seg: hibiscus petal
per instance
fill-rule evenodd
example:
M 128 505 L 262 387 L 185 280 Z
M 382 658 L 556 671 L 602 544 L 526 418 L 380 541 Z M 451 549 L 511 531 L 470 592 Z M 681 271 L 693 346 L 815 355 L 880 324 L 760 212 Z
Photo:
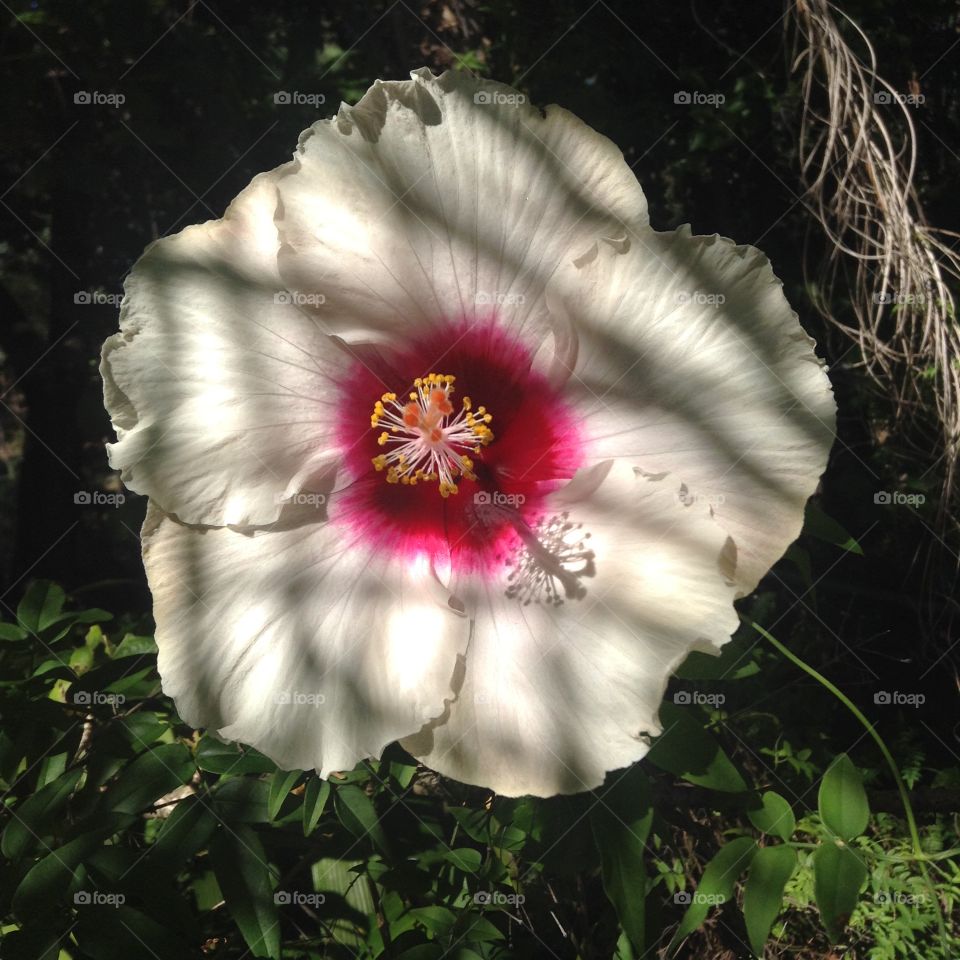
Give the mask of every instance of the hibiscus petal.
M 107 404 L 119 441 L 108 446 L 110 461 L 130 489 L 147 495 L 186 522 L 219 525 L 268 523 L 277 517 L 291 480 L 322 452 L 330 473 L 322 489 L 332 489 L 336 446 L 333 440 L 336 398 L 333 378 L 347 363 L 342 351 L 320 326 L 313 312 L 292 301 L 292 294 L 281 288 L 276 262 L 279 241 L 273 219 L 277 201 L 275 173 L 260 176 L 233 202 L 224 219 L 199 225 L 152 244 L 128 277 L 118 333 L 105 342 L 101 366 Z M 311 476 L 323 472 L 322 465 L 314 462 Z
M 462 781 L 487 786 L 504 795 L 573 793 L 599 786 L 607 771 L 628 766 L 647 753 L 647 740 L 640 735 L 660 732 L 657 713 L 669 675 L 693 648 L 715 653 L 737 627 L 729 540 L 704 507 L 686 507 L 676 498 L 673 483 L 643 477 L 623 462 L 606 463 L 580 473 L 550 500 L 560 525 L 571 525 L 562 535 L 566 548 L 544 528 L 539 538 L 566 572 L 551 578 L 563 602 L 551 604 L 536 578 L 550 566 L 530 556 L 508 592 L 503 585 L 474 578 L 460 579 L 455 590 L 475 619 L 458 694 L 443 716 L 403 742 L 405 747 L 437 771 Z
M 247 533 L 228 528 L 187 527 L 151 506 L 143 532 L 144 561 L 153 596 L 163 691 L 174 699 L 182 719 L 196 727 L 208 727 L 223 738 L 253 745 L 285 769 L 316 768 L 323 777 L 333 770 L 350 769 L 362 758 L 378 756 L 387 743 L 411 733 L 443 710 L 458 657 L 466 643 L 468 622 L 448 604 L 449 596 L 426 563 L 394 564 L 353 543 L 342 526 L 325 521 L 322 508 L 290 507 L 275 527 Z
M 693 236 L 687 226 L 670 233 L 642 232 L 618 250 L 604 243 L 560 274 L 549 295 L 552 309 L 573 325 L 579 341 L 579 357 L 566 391 L 581 413 L 588 463 L 622 456 L 651 474 L 670 473 L 687 501 L 704 500 L 736 543 L 738 559 L 736 578 L 741 594 L 749 593 L 801 531 L 806 501 L 816 488 L 833 441 L 836 409 L 825 367 L 787 301 L 766 257 L 756 249 L 718 236 Z
M 582 253 L 599 238 L 646 227 L 648 220 L 645 196 L 617 146 L 566 111 L 553 105 L 541 113 L 510 87 L 451 71 L 434 78 L 426 68 L 414 72 L 410 81 L 377 82 L 354 107 L 342 105 L 336 118 L 318 122 L 301 136 L 294 169 L 278 184 L 282 201 L 280 268 L 291 287 L 323 293 L 330 322 L 407 332 L 412 325 L 434 323 L 441 317 L 499 314 L 503 322 L 528 333 L 538 345 L 549 330 L 543 302 L 544 286 L 563 259 Z

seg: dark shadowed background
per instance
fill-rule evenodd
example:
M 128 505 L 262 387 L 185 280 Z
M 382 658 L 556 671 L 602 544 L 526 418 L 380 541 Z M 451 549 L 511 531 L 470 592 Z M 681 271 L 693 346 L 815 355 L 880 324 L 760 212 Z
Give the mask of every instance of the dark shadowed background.
M 791 68 L 796 37 L 782 3 L 758 3 L 516 2 L 314 2 L 283 0 L 262 4 L 196 0 L 56 0 L 28 3 L 0 0 L 0 107 L 4 115 L 0 170 L 0 613 L 8 619 L 28 584 L 39 577 L 57 582 L 86 605 L 106 608 L 149 630 L 150 600 L 139 558 L 138 532 L 146 502 L 123 488 L 107 464 L 104 444 L 112 438 L 97 370 L 100 343 L 115 330 L 124 277 L 149 241 L 219 215 L 253 175 L 289 160 L 301 129 L 360 97 L 374 79 L 401 79 L 414 67 L 467 70 L 512 84 L 537 104 L 559 103 L 617 143 L 648 194 L 653 227 L 665 230 L 689 221 L 695 233 L 718 233 L 763 248 L 829 368 L 839 403 L 839 437 L 817 502 L 819 521 L 760 587 L 766 624 L 870 711 L 901 762 L 917 769 L 918 808 L 959 809 L 960 777 L 956 537 L 937 523 L 937 501 L 943 469 L 935 424 L 918 420 L 903 437 L 890 399 L 857 368 L 858 347 L 823 322 L 816 310 L 816 270 L 829 248 L 805 206 L 796 145 L 801 91 Z M 950 228 L 960 222 L 960 23 L 955 2 L 867 0 L 840 4 L 873 40 L 881 72 L 896 88 L 924 94 L 912 113 L 919 147 L 918 187 L 930 222 Z M 741 706 L 749 715 L 725 742 L 746 769 L 759 773 L 761 758 L 810 779 L 802 766 L 847 748 L 863 733 L 848 714 L 795 668 L 779 663 Z M 912 712 L 878 710 L 873 695 L 893 689 L 921 693 L 926 703 Z M 536 928 L 556 957 L 576 952 L 548 921 Z M 918 507 L 874 502 L 877 490 L 924 494 Z M 877 808 L 897 809 L 890 782 L 876 772 Z M 741 949 L 720 931 L 711 949 L 735 951 Z M 805 929 L 797 948 L 826 949 Z M 762 749 L 748 749 L 757 728 L 766 731 Z M 837 547 L 850 535 L 863 553 Z

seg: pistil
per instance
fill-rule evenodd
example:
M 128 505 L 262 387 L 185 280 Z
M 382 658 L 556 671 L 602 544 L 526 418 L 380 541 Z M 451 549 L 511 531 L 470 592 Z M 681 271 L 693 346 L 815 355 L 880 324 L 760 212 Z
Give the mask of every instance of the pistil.
M 450 398 L 454 391 L 455 376 L 432 373 L 416 380 L 406 402 L 401 403 L 395 393 L 385 393 L 375 404 L 371 417 L 371 427 L 384 427 L 378 438 L 378 445 L 389 449 L 371 460 L 377 471 L 386 471 L 386 482 L 415 485 L 419 482 L 438 482 L 440 495 L 445 498 L 458 492 L 458 481 L 462 476 L 475 481 L 473 454 L 478 454 L 495 438 L 488 425 L 493 417 L 482 405 L 474 409 L 470 398 L 465 396 L 457 413 Z

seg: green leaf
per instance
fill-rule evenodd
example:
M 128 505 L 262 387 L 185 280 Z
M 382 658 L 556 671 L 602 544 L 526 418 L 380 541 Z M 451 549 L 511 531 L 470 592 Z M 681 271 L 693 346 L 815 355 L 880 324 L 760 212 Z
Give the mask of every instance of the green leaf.
M 38 580 L 31 584 L 17 608 L 17 618 L 24 629 L 35 634 L 39 633 L 59 617 L 65 601 L 65 593 L 59 586 L 48 581 Z
M 616 945 L 612 960 L 636 960 L 637 956 L 625 931 L 621 930 Z
M 144 752 L 122 770 L 115 784 L 106 792 L 105 801 L 110 809 L 123 813 L 137 813 L 151 805 L 154 801 L 189 781 L 193 775 L 195 767 L 190 751 L 180 743 L 160 745 Z
M 678 943 L 696 929 L 706 917 L 711 906 L 723 904 L 733 897 L 735 881 L 747 867 L 758 850 L 755 841 L 748 837 L 738 837 L 722 847 L 707 865 L 695 892 L 687 895 L 691 901 L 667 950 L 671 953 Z
M 64 752 L 65 753 L 51 753 L 44 757 L 40 764 L 36 782 L 36 790 L 38 791 L 52 782 L 65 773 L 68 760 L 73 754 Z
M 16 930 L 5 927 L 2 941 L 4 960 L 57 960 L 65 955 L 61 951 L 61 940 L 66 937 L 67 932 L 47 924 L 41 926 L 35 925 Z
M 94 624 L 112 619 L 112 615 L 105 611 L 95 608 L 82 611 L 63 614 L 48 622 L 38 634 L 39 638 L 48 645 L 56 644 L 67 635 L 74 626 L 80 624 Z M 92 636 L 102 637 L 102 632 L 93 633 L 92 627 L 86 639 L 89 646 Z
M 782 907 L 783 891 L 797 865 L 797 854 L 791 846 L 777 845 L 760 848 L 753 857 L 744 888 L 744 898 L 743 911 L 749 940 L 754 953 L 759 957 L 763 957 L 763 949 L 773 924 Z
M 391 761 L 388 768 L 390 774 L 397 782 L 401 789 L 406 790 L 415 777 L 417 770 L 416 766 L 395 761 Z
M 469 838 L 479 843 L 487 844 L 491 843 L 491 825 L 493 818 L 488 810 L 481 808 L 466 808 L 454 807 L 449 810 L 449 813 Z
M 164 924 L 127 905 L 81 907 L 78 912 L 77 940 L 84 954 L 102 960 L 127 960 L 131 957 L 144 957 L 153 960 L 181 960 L 190 953 L 188 946 L 168 924 Z
M 429 906 L 420 908 L 415 908 L 410 911 L 410 915 L 436 936 L 445 937 L 452 929 L 456 922 L 456 915 L 448 908 L 441 906 Z
M 62 914 L 66 906 L 66 892 L 74 877 L 74 872 L 82 861 L 100 847 L 101 843 L 115 831 L 113 826 L 102 828 L 80 835 L 52 851 L 40 860 L 28 871 L 19 885 L 13 897 L 13 907 L 18 916 L 26 920 L 53 913 Z
M 796 823 L 794 814 L 788 801 L 774 791 L 766 791 L 761 798 L 761 806 L 753 810 L 748 810 L 748 816 L 754 827 L 764 833 L 778 837 L 785 841 L 789 841 L 794 831 Z
M 149 853 L 148 861 L 152 868 L 159 865 L 180 866 L 207 844 L 216 826 L 217 819 L 208 802 L 197 796 L 188 797 L 177 804 L 164 822 Z
M 58 659 L 45 659 L 35 668 L 32 674 L 32 678 L 45 677 L 49 680 L 61 679 L 72 681 L 76 679 L 76 675 L 73 669 Z
M 35 846 L 37 839 L 46 833 L 50 824 L 65 805 L 83 773 L 82 768 L 77 768 L 62 775 L 32 795 L 12 811 L 12 818 L 3 832 L 0 850 L 7 859 L 17 860 Z
M 808 592 L 812 592 L 816 586 L 813 577 L 813 569 L 811 559 L 808 551 L 804 549 L 795 541 L 788 549 L 784 558 L 794 563 L 800 573 L 802 585 Z
M 483 859 L 479 851 L 472 848 L 459 848 L 447 851 L 444 855 L 444 859 L 451 864 L 457 869 L 463 872 L 474 873 L 478 871 L 482 865 Z
M 339 785 L 334 792 L 334 804 L 337 815 L 341 822 L 356 838 L 369 838 L 380 852 L 389 855 L 389 843 L 377 815 L 373 803 L 363 790 L 353 785 Z
M 824 775 L 820 785 L 818 797 L 818 806 L 821 818 L 828 829 L 845 841 L 862 834 L 867 825 L 869 817 L 869 805 L 859 772 L 846 753 L 837 756 Z
M 598 798 L 598 802 L 590 811 L 590 822 L 601 858 L 601 873 L 605 892 L 614 907 L 621 925 L 637 951 L 642 953 L 644 949 L 647 876 L 645 868 L 645 846 L 653 817 L 653 811 L 649 783 L 641 768 L 635 765 L 622 774 L 614 774 L 615 780 Z
M 228 830 L 221 830 L 215 836 L 210 852 L 215 875 L 228 909 L 253 955 L 280 960 L 280 918 L 275 900 L 270 868 L 260 838 L 250 827 L 235 826 Z
M 328 780 L 313 776 L 307 781 L 304 798 L 303 813 L 303 827 L 304 835 L 308 836 L 314 831 L 326 805 L 331 789 L 330 784 Z
M 466 941 L 479 943 L 490 942 L 504 939 L 504 934 L 497 926 L 477 912 L 467 911 L 460 914 L 458 918 L 458 924 L 460 935 Z M 453 951 L 450 958 L 456 957 L 457 953 Z
M 724 792 L 742 792 L 747 790 L 747 785 L 734 765 L 716 741 L 690 713 L 668 700 L 661 704 L 659 715 L 664 731 L 654 742 L 647 756 L 648 760 L 663 769 L 697 785 Z
M 214 789 L 212 794 L 215 813 L 228 823 L 256 823 L 269 821 L 269 786 L 265 781 L 240 778 L 233 778 L 221 782 Z
M 455 960 L 439 943 L 428 942 L 419 944 L 404 951 L 397 956 L 397 960 Z M 456 960 L 467 960 L 462 956 L 458 956 Z M 482 960 L 475 953 L 472 957 L 477 957 L 477 960 Z
M 814 883 L 814 896 L 826 930 L 832 942 L 839 940 L 857 903 L 860 890 L 867 878 L 867 869 L 861 859 L 850 847 L 832 842 L 825 842 L 813 853 Z
M 72 679 L 76 681 L 77 676 L 81 676 L 92 669 L 95 658 L 94 649 L 84 646 L 73 649 L 69 655 L 69 664 L 72 673 L 76 675 Z M 79 705 L 92 703 L 92 698 L 85 699 L 75 695 L 70 698 Z M 74 694 L 78 691 L 75 685 L 73 689 Z
M 105 692 L 125 692 L 143 681 L 145 677 L 155 669 L 156 663 L 153 657 L 143 656 L 138 659 L 128 658 L 117 661 L 107 661 L 86 672 L 71 686 L 69 699 L 75 703 L 82 702 L 77 696 L 82 693 L 94 695 Z M 149 687 L 159 687 L 155 680 L 148 682 Z
M 224 743 L 209 735 L 205 735 L 200 741 L 196 750 L 196 762 L 201 770 L 218 774 L 273 773 L 277 768 L 275 764 L 262 754 L 252 748 L 242 749 L 234 743 Z
M 76 622 L 80 624 L 94 624 L 113 620 L 113 614 L 105 610 L 98 608 L 90 608 L 78 612 L 74 614 Z
M 170 729 L 170 723 L 166 718 L 152 712 L 140 711 L 112 721 L 111 728 L 115 730 L 137 750 L 141 750 L 162 739 Z
M 302 774 L 301 770 L 285 771 L 278 770 L 271 779 L 268 803 L 268 813 L 271 820 L 275 819 L 279 813 L 285 801 Z
M 845 550 L 863 556 L 863 551 L 859 544 L 841 525 L 826 514 L 815 500 L 807 500 L 803 531 L 819 539 L 840 547 Z
M 596 802 L 592 794 L 584 793 L 550 798 L 542 802 L 536 828 L 538 852 L 534 854 L 536 860 L 543 863 L 544 871 L 552 876 L 564 876 L 583 871 L 591 871 L 600 867 L 601 859 L 590 821 L 589 812 Z
M 357 869 L 364 867 L 362 862 L 325 857 L 311 864 L 311 876 L 314 890 L 334 893 L 345 902 L 348 909 L 340 914 L 331 925 L 333 936 L 338 943 L 348 948 L 347 956 L 359 956 L 364 942 L 362 933 L 371 933 L 376 912 L 371 891 L 371 886 L 358 876 Z
M 733 641 L 724 645 L 719 655 L 706 653 L 701 651 L 692 651 L 675 672 L 676 677 L 687 680 L 737 680 L 759 673 L 759 666 L 754 660 L 749 658 L 741 643 Z
M 28 635 L 23 629 L 15 624 L 9 623 L 0 623 L 0 640 L 16 642 L 26 639 Z
M 140 636 L 127 633 L 113 652 L 113 659 L 120 659 L 126 657 L 157 653 L 158 649 L 153 636 Z

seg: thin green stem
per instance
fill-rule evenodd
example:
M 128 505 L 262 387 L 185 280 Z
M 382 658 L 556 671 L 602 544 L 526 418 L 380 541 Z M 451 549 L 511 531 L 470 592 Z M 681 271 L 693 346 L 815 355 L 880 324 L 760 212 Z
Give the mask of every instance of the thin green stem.
M 752 621 L 751 626 L 764 637 L 792 662 L 826 688 L 844 704 L 858 719 L 876 743 L 887 763 L 893 776 L 902 801 L 915 855 L 919 859 L 925 859 L 913 811 L 906 788 L 897 765 L 887 746 L 874 727 L 858 707 L 834 684 L 796 655 L 762 627 Z
M 926 883 L 933 893 L 934 901 L 937 905 L 937 916 L 941 937 L 945 939 L 946 931 L 939 899 L 936 895 L 936 888 L 930 876 L 925 862 L 928 858 L 922 849 L 913 809 L 898 767 L 886 744 L 874 727 L 858 707 L 834 684 L 791 651 L 766 630 L 754 622 L 750 625 L 766 639 L 789 660 L 817 681 L 835 696 L 853 713 L 876 743 L 887 763 L 893 776 L 902 801 L 916 860 Z

